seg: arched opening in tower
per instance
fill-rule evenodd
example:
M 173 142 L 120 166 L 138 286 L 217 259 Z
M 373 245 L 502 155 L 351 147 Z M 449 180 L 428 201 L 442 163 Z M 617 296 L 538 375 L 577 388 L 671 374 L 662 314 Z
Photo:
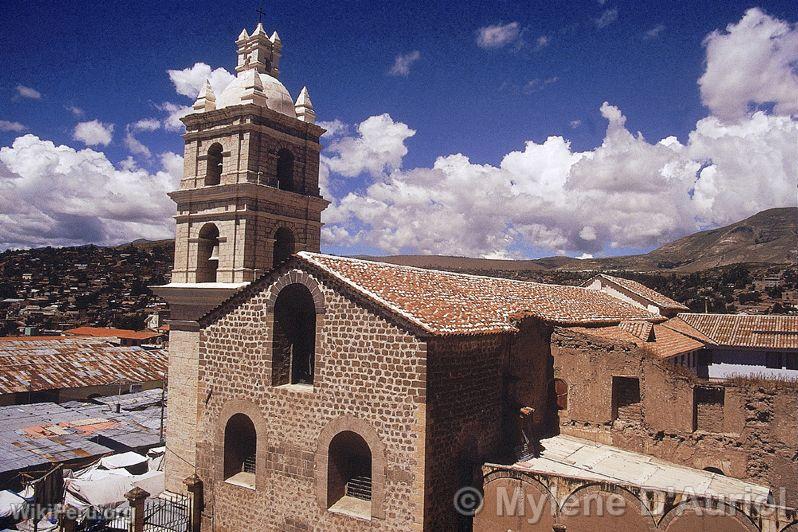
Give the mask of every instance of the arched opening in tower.
M 287 286 L 281 290 L 275 303 L 274 314 L 272 369 L 274 385 L 295 384 L 305 384 L 312 385 L 314 380 L 316 321 L 316 312 L 314 300 L 308 288 L 302 284 L 295 283 Z
M 215 224 L 205 224 L 200 231 L 198 241 L 198 252 L 196 274 L 196 282 L 201 283 L 216 282 L 219 259 L 219 231 Z
M 294 158 L 292 153 L 286 149 L 282 149 L 278 152 L 277 169 L 277 182 L 279 190 L 295 191 L 296 189 L 293 176 L 294 170 Z
M 221 175 L 223 167 L 223 147 L 218 143 L 212 144 L 207 153 L 207 169 L 205 179 L 205 185 L 216 185 L 220 184 Z
M 295 241 L 293 233 L 287 228 L 281 227 L 276 231 L 273 252 L 273 262 L 272 267 L 275 268 L 288 259 L 295 252 Z

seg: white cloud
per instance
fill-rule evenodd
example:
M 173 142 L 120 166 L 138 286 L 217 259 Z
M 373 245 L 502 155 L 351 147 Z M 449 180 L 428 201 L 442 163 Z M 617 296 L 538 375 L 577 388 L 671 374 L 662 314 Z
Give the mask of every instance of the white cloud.
M 583 253 L 575 258 L 581 260 L 592 259 L 593 257 L 593 255 L 589 253 Z
M 649 40 L 657 39 L 666 29 L 665 25 L 661 24 L 658 24 L 645 32 L 643 36 L 644 39 Z
M 167 70 L 168 74 L 178 94 L 184 95 L 193 99 L 196 98 L 205 81 L 209 79 L 214 92 L 218 96 L 226 88 L 235 76 L 222 67 L 214 69 L 205 63 L 199 62 L 190 67 L 180 70 Z
M 0 120 L 0 131 L 11 132 L 19 132 L 23 131 L 28 128 L 19 122 L 3 120 Z
M 416 133 L 402 122 L 396 122 L 387 114 L 370 117 L 357 126 L 357 136 L 349 136 L 338 139 L 331 143 L 327 150 L 335 155 L 323 157 L 322 161 L 330 170 L 343 176 L 352 177 L 365 173 L 373 177 L 377 176 L 400 167 L 402 158 L 406 155 L 407 149 L 404 142 Z
M 699 80 L 703 103 L 718 117 L 728 120 L 736 119 L 746 115 L 751 104 L 774 104 L 774 112 L 781 114 L 798 114 L 798 38 L 798 26 L 772 17 L 755 7 L 747 11 L 738 23 L 728 25 L 724 31 L 715 31 L 708 35 L 704 42 L 706 49 L 706 70 Z
M 418 49 L 407 53 L 401 53 L 397 55 L 392 66 L 388 69 L 388 74 L 394 76 L 400 76 L 405 77 L 409 75 L 411 66 L 420 59 L 421 55 Z
M 141 119 L 131 124 L 130 128 L 135 131 L 140 131 L 149 132 L 154 131 L 160 128 L 161 124 L 159 120 L 154 118 L 144 118 L 146 119 Z
M 582 123 L 582 121 L 578 119 L 576 119 L 571 121 L 570 120 L 569 124 L 572 129 L 576 129 L 580 127 Z
M 541 49 L 549 45 L 550 41 L 549 37 L 545 35 L 540 35 L 536 40 L 536 49 L 540 50 Z
M 315 124 L 323 128 L 327 130 L 322 136 L 328 138 L 333 138 L 349 132 L 350 126 L 339 119 L 335 119 L 331 121 L 319 121 Z
M 74 139 L 82 142 L 88 146 L 99 146 L 97 145 L 107 146 L 111 141 L 113 136 L 114 124 L 103 123 L 97 120 L 92 120 L 85 122 L 80 122 L 75 126 L 73 134 Z
M 192 106 L 185 106 L 169 102 L 165 102 L 157 106 L 158 109 L 168 114 L 167 115 L 163 122 L 163 127 L 168 131 L 180 131 L 184 129 L 184 125 L 180 119 L 191 112 L 192 112 Z
M 33 88 L 21 85 L 17 85 L 16 90 L 19 97 L 31 99 L 37 99 L 37 100 L 42 98 L 42 94 L 40 92 Z
M 520 26 L 518 22 L 511 22 L 507 24 L 498 24 L 482 27 L 477 30 L 477 44 L 480 48 L 489 49 L 501 48 L 516 41 L 520 38 Z
M 69 111 L 76 117 L 82 117 L 85 113 L 83 109 L 73 105 L 67 105 L 66 104 L 65 109 Z
M 532 249 L 547 249 L 559 254 L 595 254 L 617 247 L 652 247 L 705 227 L 731 223 L 765 208 L 795 204 L 795 170 L 798 166 L 798 121 L 761 112 L 730 126 L 714 116 L 699 121 L 684 145 L 672 137 L 653 143 L 626 129 L 626 118 L 617 107 L 604 103 L 600 111 L 609 124 L 603 141 L 596 149 L 576 153 L 565 138 L 553 135 L 541 143 L 528 141 L 522 150 L 507 153 L 498 166 L 474 163 L 462 154 L 440 156 L 430 168 L 399 169 L 405 152 L 402 135 L 391 135 L 394 156 L 391 164 L 366 169 L 372 153 L 381 151 L 371 144 L 385 142 L 378 126 L 364 136 L 363 125 L 377 123 L 399 131 L 412 129 L 386 115 L 370 118 L 359 127 L 360 135 L 339 138 L 336 165 L 330 165 L 334 182 L 337 173 L 350 176 L 365 172 L 373 177 L 363 190 L 356 190 L 335 201 L 324 215 L 326 244 L 370 246 L 388 253 L 410 252 L 494 256 L 530 253 Z
M 140 155 L 146 158 L 151 158 L 152 154 L 149 148 L 145 145 L 136 137 L 136 133 L 143 132 L 150 132 L 158 130 L 162 125 L 160 120 L 153 118 L 144 118 L 127 125 L 124 140 L 125 145 L 131 153 Z
M 51 245 L 75 245 L 87 243 L 114 244 L 141 238 L 157 239 L 172 237 L 174 205 L 165 193 L 177 187 L 182 170 L 182 157 L 170 152 L 160 157 L 161 169 L 153 174 L 139 168 L 129 161 L 124 161 L 116 168 L 103 153 L 90 149 L 76 150 L 68 146 L 58 145 L 29 134 L 17 138 L 12 145 L 0 148 L 0 248 Z
M 148 147 L 144 145 L 141 141 L 136 138 L 130 130 L 128 130 L 125 135 L 124 140 L 125 145 L 130 152 L 134 154 L 141 155 L 146 158 L 150 158 L 152 154 Z
M 605 9 L 600 16 L 594 20 L 597 28 L 601 29 L 606 27 L 610 25 L 618 20 L 618 8 Z

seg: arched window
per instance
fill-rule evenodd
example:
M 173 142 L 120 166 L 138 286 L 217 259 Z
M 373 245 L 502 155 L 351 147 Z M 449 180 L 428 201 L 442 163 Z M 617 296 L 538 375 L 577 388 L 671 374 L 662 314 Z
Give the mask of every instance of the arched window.
M 372 456 L 370 448 L 366 442 L 359 434 L 349 431 L 339 432 L 331 441 L 328 450 L 327 507 L 333 509 L 337 506 L 362 515 L 371 515 L 372 483 Z
M 207 169 L 205 179 L 205 185 L 216 185 L 220 184 L 221 175 L 223 167 L 223 147 L 218 143 L 213 143 L 210 147 L 207 153 Z
M 273 266 L 275 268 L 290 257 L 294 252 L 294 248 L 295 240 L 292 232 L 283 226 L 276 231 L 273 252 Z
M 558 378 L 559 379 L 554 379 L 554 388 L 556 400 L 556 404 L 557 410 L 568 410 L 568 385 L 566 381 Z
M 219 232 L 217 227 L 213 224 L 206 224 L 201 229 L 199 235 L 197 264 L 196 275 L 196 282 L 201 283 L 212 282 L 216 282 L 217 278 L 217 272 L 219 261 Z
M 255 483 L 257 439 L 255 427 L 251 419 L 244 414 L 239 413 L 232 416 L 226 424 L 224 436 L 224 476 L 225 480 L 239 484 L 254 487 Z
M 276 300 L 274 308 L 273 352 L 272 367 L 274 385 L 295 384 L 303 384 L 312 385 L 314 377 L 316 318 L 315 304 L 311 293 L 305 285 L 296 283 L 287 286 L 281 290 Z
M 294 158 L 291 152 L 285 148 L 278 151 L 277 170 L 277 185 L 280 190 L 295 191 L 293 175 Z

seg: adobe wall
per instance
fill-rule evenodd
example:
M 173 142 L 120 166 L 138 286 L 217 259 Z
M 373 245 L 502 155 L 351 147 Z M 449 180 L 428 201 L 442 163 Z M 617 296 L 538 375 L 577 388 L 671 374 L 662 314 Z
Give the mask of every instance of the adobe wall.
M 569 385 L 568 409 L 559 413 L 560 429 L 562 433 L 643 453 L 699 469 L 716 468 L 731 476 L 771 487 L 778 501 L 793 507 L 798 505 L 798 393 L 794 386 L 765 381 L 729 381 L 722 385 L 713 381 L 711 389 L 723 388 L 723 404 L 708 404 L 700 400 L 700 386 L 710 384 L 650 356 L 631 343 L 615 342 L 558 328 L 552 338 L 555 377 L 566 379 Z M 637 420 L 613 420 L 612 393 L 612 376 L 638 376 L 640 380 L 641 409 Z M 784 488 L 783 500 L 778 491 Z
M 206 484 L 207 504 L 203 529 L 232 532 L 252 529 L 285 531 L 304 530 L 346 531 L 363 530 L 421 530 L 423 515 L 426 377 L 425 372 L 426 346 L 413 335 L 364 307 L 365 303 L 348 298 L 325 283 L 299 270 L 292 270 L 277 281 L 278 286 L 300 281 L 311 288 L 318 307 L 315 385 L 311 388 L 294 385 L 275 387 L 271 385 L 271 337 L 273 304 L 278 289 L 265 287 L 244 302 L 232 305 L 224 315 L 201 332 L 199 382 L 201 419 L 197 447 L 199 475 Z M 372 449 L 375 474 L 373 498 L 382 502 L 372 508 L 372 521 L 329 512 L 321 496 L 326 488 L 326 444 L 339 430 L 353 430 L 364 437 Z M 244 412 L 253 420 L 258 434 L 256 476 L 254 490 L 223 481 L 224 422 L 236 412 Z M 382 493 L 378 493 L 379 476 L 384 478 Z

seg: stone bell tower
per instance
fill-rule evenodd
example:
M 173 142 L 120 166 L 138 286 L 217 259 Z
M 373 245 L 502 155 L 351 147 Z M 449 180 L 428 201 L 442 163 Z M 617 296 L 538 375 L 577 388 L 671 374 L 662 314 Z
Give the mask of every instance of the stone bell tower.
M 174 266 L 170 284 L 152 289 L 168 301 L 170 308 L 169 404 L 167 430 L 167 490 L 180 491 L 183 479 L 193 473 L 198 409 L 197 386 L 198 380 L 199 318 L 215 306 L 298 251 L 320 251 L 321 211 L 329 204 L 319 194 L 319 139 L 324 130 L 315 124 L 315 112 L 306 87 L 294 102 L 285 86 L 278 80 L 282 43 L 276 31 L 269 37 L 260 22 L 251 35 L 244 29 L 236 40 L 238 56 L 235 79 L 217 95 L 207 80 L 189 114 L 182 119 L 186 127 L 183 176 L 179 189 L 169 194 L 177 204 Z

